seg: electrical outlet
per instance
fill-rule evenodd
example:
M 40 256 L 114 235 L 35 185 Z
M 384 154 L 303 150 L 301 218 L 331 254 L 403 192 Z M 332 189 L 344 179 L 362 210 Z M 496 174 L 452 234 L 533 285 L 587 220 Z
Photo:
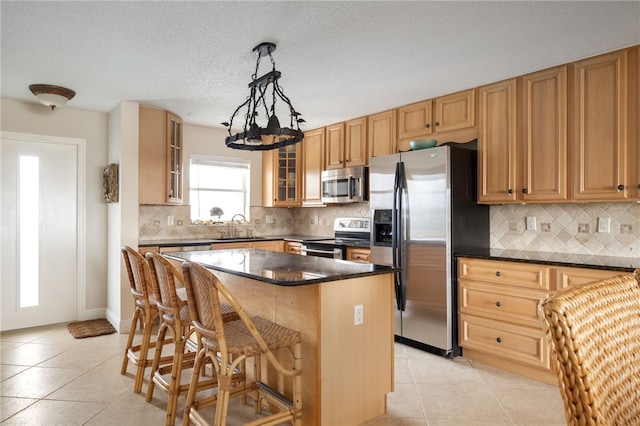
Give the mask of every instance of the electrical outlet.
M 526 217 L 526 230 L 531 230 L 535 231 L 536 229 L 536 217 Z
M 266 215 L 265 218 L 265 223 L 268 224 L 274 224 L 275 222 L 273 215 Z
M 611 219 L 609 218 L 598 218 L 598 232 L 601 233 L 610 233 L 610 223 Z
M 355 305 L 354 308 L 354 325 L 359 325 L 363 324 L 364 319 L 363 316 L 363 305 Z
M 174 225 L 174 216 L 167 216 L 167 225 L 172 226 Z

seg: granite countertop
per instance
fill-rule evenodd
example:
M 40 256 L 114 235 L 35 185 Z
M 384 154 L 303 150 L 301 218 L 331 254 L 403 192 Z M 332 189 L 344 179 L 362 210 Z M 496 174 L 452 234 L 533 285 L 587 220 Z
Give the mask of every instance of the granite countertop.
M 603 256 L 580 254 L 549 252 L 543 252 L 512 250 L 502 250 L 492 249 L 490 255 L 477 255 L 458 253 L 457 257 L 465 257 L 495 260 L 515 261 L 529 263 L 537 263 L 558 266 L 587 268 L 620 271 L 623 272 L 631 272 L 640 267 L 640 257 L 623 257 Z
M 277 285 L 292 286 L 315 284 L 334 281 L 397 272 L 399 268 L 380 265 L 353 262 L 341 260 L 276 252 L 254 249 L 229 249 L 225 250 L 211 250 L 163 253 L 164 256 L 181 261 L 185 260 L 201 264 L 207 268 L 268 283 Z
M 156 247 L 187 246 L 209 245 L 213 243 L 219 243 L 243 241 L 268 241 L 281 240 L 299 242 L 306 240 L 332 239 L 332 237 L 315 236 L 307 235 L 300 235 L 295 234 L 291 235 L 274 235 L 249 238 L 245 237 L 231 238 L 191 239 L 169 239 L 147 240 L 141 240 L 137 243 L 139 247 L 148 247 L 152 246 Z

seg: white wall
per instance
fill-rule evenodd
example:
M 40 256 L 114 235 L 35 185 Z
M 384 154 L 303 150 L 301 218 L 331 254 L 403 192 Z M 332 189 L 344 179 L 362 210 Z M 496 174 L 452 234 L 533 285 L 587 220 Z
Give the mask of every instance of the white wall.
M 107 261 L 105 253 L 107 237 L 107 205 L 103 202 L 102 187 L 102 170 L 107 164 L 107 114 L 64 107 L 53 111 L 40 104 L 6 99 L 0 99 L 0 130 L 4 131 L 52 136 L 77 138 L 86 140 L 85 215 L 86 215 L 86 310 L 104 313 L 104 309 L 107 305 Z
M 130 326 L 134 308 L 130 290 L 129 280 L 123 264 L 120 249 L 124 244 L 136 249 L 138 242 L 138 159 L 139 107 L 137 103 L 129 102 L 121 102 L 109 115 L 108 158 L 110 163 L 119 163 L 119 202 L 109 204 L 108 211 L 108 242 L 105 252 L 108 258 L 108 288 L 107 319 L 121 332 L 127 332 Z

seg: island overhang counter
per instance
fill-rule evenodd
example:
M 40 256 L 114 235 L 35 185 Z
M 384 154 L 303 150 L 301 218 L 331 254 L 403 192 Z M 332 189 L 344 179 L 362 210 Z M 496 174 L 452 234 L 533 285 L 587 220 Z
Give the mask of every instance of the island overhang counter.
M 393 275 L 398 269 L 381 265 L 365 264 L 317 257 L 250 249 L 234 249 L 164 253 L 173 262 L 188 261 L 201 264 L 211 270 L 234 295 L 249 315 L 258 315 L 302 333 L 303 425 L 357 425 L 386 412 L 386 395 L 394 389 L 394 325 L 393 304 L 394 298 Z M 355 324 L 355 306 L 362 306 L 362 324 Z

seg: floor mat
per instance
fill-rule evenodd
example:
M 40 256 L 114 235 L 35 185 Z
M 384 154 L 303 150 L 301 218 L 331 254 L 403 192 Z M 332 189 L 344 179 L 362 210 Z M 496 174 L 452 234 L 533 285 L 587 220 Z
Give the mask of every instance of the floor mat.
M 72 322 L 67 325 L 68 330 L 73 337 L 78 339 L 82 338 L 93 337 L 102 335 L 111 334 L 116 332 L 115 328 L 105 319 L 99 319 L 95 320 Z

